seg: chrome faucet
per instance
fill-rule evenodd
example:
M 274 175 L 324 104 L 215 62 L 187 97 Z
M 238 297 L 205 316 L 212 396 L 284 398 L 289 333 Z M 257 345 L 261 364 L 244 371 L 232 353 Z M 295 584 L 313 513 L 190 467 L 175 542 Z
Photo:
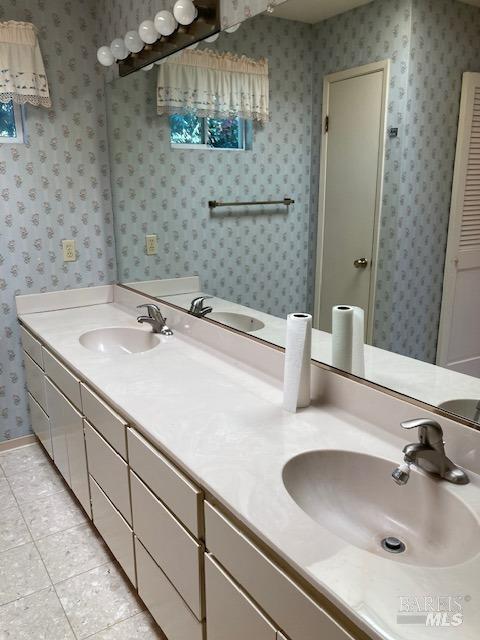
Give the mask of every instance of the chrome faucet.
M 205 300 L 210 298 L 213 296 L 199 296 L 201 297 L 194 298 L 191 303 L 189 311 L 189 314 L 193 315 L 197 317 L 205 317 L 207 314 L 212 312 L 213 310 L 211 306 L 205 307 L 203 305 Z
M 393 471 L 392 476 L 397 485 L 404 485 L 408 482 L 410 474 L 410 467 L 413 463 L 419 468 L 433 475 L 452 483 L 464 485 L 469 483 L 469 478 L 465 471 L 457 466 L 447 457 L 445 452 L 442 427 L 435 421 L 428 419 L 418 419 L 404 422 L 400 425 L 405 429 L 419 428 L 419 443 L 407 444 L 403 450 L 405 462 Z
M 169 336 L 173 335 L 173 331 L 166 324 L 167 320 L 163 316 L 158 306 L 154 304 L 143 304 L 136 307 L 139 309 L 143 308 L 147 309 L 147 315 L 138 316 L 136 320 L 140 323 L 147 323 L 151 325 L 154 333 L 158 333 L 165 336 Z

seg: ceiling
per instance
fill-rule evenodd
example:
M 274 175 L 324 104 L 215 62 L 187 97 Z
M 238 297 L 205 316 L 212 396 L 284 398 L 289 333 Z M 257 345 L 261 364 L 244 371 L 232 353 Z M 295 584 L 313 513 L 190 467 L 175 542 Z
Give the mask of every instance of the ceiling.
M 288 0 L 282 4 L 275 7 L 272 16 L 277 17 L 284 18 L 313 24 L 331 17 L 338 14 L 351 10 L 362 5 L 367 4 L 373 0 Z M 471 1 L 480 4 L 480 0 L 473 0 Z
M 275 7 L 273 16 L 313 24 L 369 3 L 373 0 L 288 0 L 282 4 Z M 480 7 L 480 0 L 460 0 L 461 2 Z

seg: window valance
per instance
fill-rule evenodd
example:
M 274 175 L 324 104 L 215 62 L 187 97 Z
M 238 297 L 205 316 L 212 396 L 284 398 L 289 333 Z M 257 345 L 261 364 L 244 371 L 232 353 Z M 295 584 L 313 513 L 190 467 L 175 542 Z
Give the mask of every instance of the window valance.
M 12 101 L 18 104 L 29 103 L 38 106 L 51 107 L 51 102 L 48 84 L 43 61 L 37 37 L 37 31 L 32 23 L 9 21 L 0 23 L 0 102 L 4 103 Z
M 201 117 L 237 117 L 264 122 L 269 120 L 269 90 L 268 61 L 264 59 L 256 60 L 228 53 L 219 53 L 209 50 L 186 50 L 180 56 L 170 62 L 166 62 L 159 67 L 157 86 L 157 109 L 159 114 L 192 113 Z

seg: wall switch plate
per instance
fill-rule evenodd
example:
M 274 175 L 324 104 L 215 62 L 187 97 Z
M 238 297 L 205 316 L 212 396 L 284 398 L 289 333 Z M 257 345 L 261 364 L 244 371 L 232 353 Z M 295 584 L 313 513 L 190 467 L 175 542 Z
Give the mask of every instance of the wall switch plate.
M 146 235 L 146 254 L 149 255 L 156 255 L 157 253 L 157 235 L 155 234 L 148 234 L 150 235 Z
M 62 241 L 63 253 L 63 258 L 64 262 L 69 262 L 76 261 L 76 254 L 75 239 L 70 239 Z

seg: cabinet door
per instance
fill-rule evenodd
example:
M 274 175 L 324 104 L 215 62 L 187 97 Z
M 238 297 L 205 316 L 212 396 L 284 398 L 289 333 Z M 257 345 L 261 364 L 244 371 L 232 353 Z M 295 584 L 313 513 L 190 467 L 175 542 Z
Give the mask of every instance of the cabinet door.
M 53 455 L 49 418 L 34 398 L 28 392 L 28 397 L 30 409 L 32 428 L 34 432 L 52 459 Z
M 83 418 L 68 400 L 64 397 L 64 416 L 71 484 L 71 488 L 88 515 L 91 519 L 91 509 L 85 439 L 84 433 Z
M 231 579 L 210 555 L 206 555 L 205 561 L 207 619 L 207 634 L 209 640 L 243 640 L 249 638 L 257 640 L 276 640 L 276 630 L 263 614 L 249 598 Z
M 63 413 L 65 406 L 65 398 L 47 377 L 45 381 L 48 412 L 50 418 L 50 422 L 52 442 L 53 458 L 55 464 L 68 484 L 71 485 L 66 434 L 66 430 L 65 419 Z

